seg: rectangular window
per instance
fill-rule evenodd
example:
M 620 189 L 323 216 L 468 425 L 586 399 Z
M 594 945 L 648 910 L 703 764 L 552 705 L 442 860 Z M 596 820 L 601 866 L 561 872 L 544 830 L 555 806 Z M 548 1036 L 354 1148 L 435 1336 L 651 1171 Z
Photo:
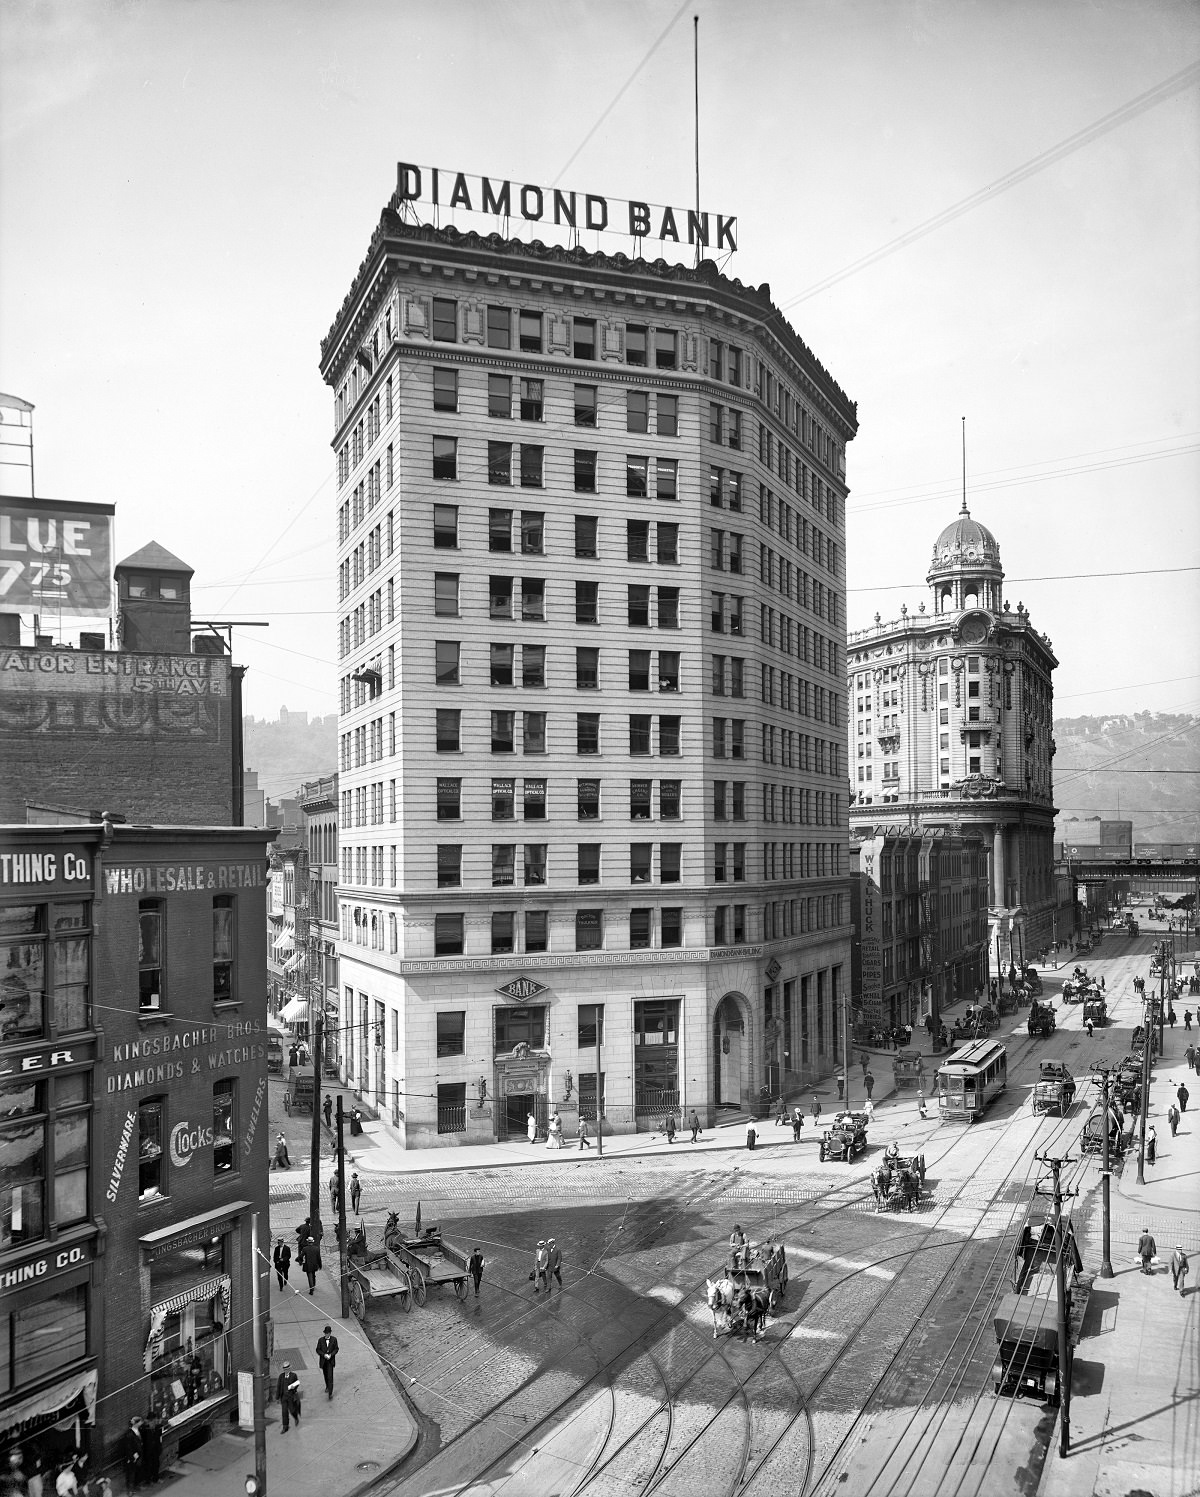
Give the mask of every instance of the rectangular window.
M 674 437 L 678 435 L 678 396 L 660 394 L 656 396 L 657 416 L 657 435 L 662 436 Z
M 521 616 L 523 621 L 544 621 L 545 615 L 545 579 L 523 577 L 522 582 L 522 611 Z
M 488 374 L 488 414 L 490 418 L 511 419 L 512 411 L 512 378 L 506 375 Z
M 665 948 L 676 948 L 682 946 L 682 907 L 665 907 L 660 910 L 660 937 L 661 945 Z
M 729 472 L 728 477 L 728 509 L 733 512 L 742 512 L 742 474 L 737 472 Z
M 493 778 L 491 782 L 492 821 L 508 821 L 514 819 L 514 791 L 515 781 L 511 778 Z
M 678 547 L 679 526 L 675 523 L 659 521 L 656 526 L 656 556 L 659 564 L 674 565 L 679 562 Z
M 659 717 L 659 756 L 678 756 L 680 752 L 680 733 L 681 717 L 672 715 Z
M 489 511 L 489 551 L 507 553 L 512 552 L 512 524 L 513 510 L 492 508 Z
M 744 660 L 739 657 L 730 657 L 730 696 L 740 698 L 744 696 Z
M 438 708 L 436 712 L 436 752 L 460 752 L 460 727 L 461 713 L 459 709 Z
M 457 413 L 458 405 L 458 370 L 450 368 L 434 368 L 433 373 L 433 409 Z
M 593 558 L 597 557 L 598 521 L 596 516 L 575 515 L 574 520 L 574 553 L 577 558 Z
M 515 844 L 493 844 L 491 850 L 491 881 L 493 887 L 510 886 L 514 884 Z
M 648 627 L 650 623 L 650 587 L 646 585 L 628 585 L 627 590 L 627 622 L 630 627 Z
M 710 441 L 718 445 L 722 442 L 723 428 L 723 414 L 722 407 L 716 403 L 710 403 L 709 408 L 708 435 Z
M 600 883 L 600 843 L 577 844 L 577 882 L 582 885 L 595 885 Z
M 712 466 L 709 471 L 709 499 L 711 507 L 723 507 L 723 471 L 720 467 Z
M 438 686 L 459 685 L 460 642 L 456 641 L 435 641 L 435 681 Z
M 644 563 L 649 561 L 649 522 L 641 520 L 628 520 L 626 524 L 627 532 L 627 561 L 632 562 Z
M 655 356 L 655 367 L 673 369 L 677 367 L 677 336 L 675 332 L 662 329 L 657 329 L 654 334 Z
M 525 911 L 525 933 L 524 948 L 526 952 L 544 952 L 548 950 L 548 911 L 543 910 Z
M 164 1149 L 164 1101 L 160 1097 L 140 1102 L 138 1106 L 138 1126 L 139 1202 L 157 1199 L 167 1194 Z
M 728 412 L 727 435 L 727 445 L 732 449 L 740 449 L 742 445 L 742 434 L 741 415 L 736 409 Z
M 651 874 L 653 843 L 632 843 L 630 847 L 630 884 L 637 884 L 649 883 Z
M 514 645 L 506 643 L 491 643 L 490 648 L 490 684 L 494 687 L 505 687 L 514 685 L 513 676 Z
M 520 478 L 521 486 L 527 488 L 542 488 L 544 484 L 543 472 L 544 468 L 544 448 L 539 445 L 520 444 Z
M 577 820 L 600 819 L 600 781 L 596 779 L 578 779 L 577 784 Z
M 681 819 L 681 780 L 665 779 L 659 782 L 659 818 L 663 821 L 677 821 Z
M 595 755 L 600 753 L 600 714 L 577 713 L 577 754 Z
M 658 691 L 663 692 L 678 692 L 680 688 L 680 679 L 679 670 L 680 654 L 676 651 L 658 651 Z M 660 628 L 662 600 L 660 595 Z
M 433 298 L 433 340 L 452 343 L 457 341 L 457 322 L 456 301 L 449 299 Z
M 598 624 L 598 583 L 590 582 L 576 581 L 575 588 L 576 605 L 575 612 L 577 624 Z
M 582 360 L 594 360 L 596 349 L 596 324 L 594 320 L 572 317 L 572 350 L 574 358 Z
M 628 686 L 631 691 L 650 691 L 651 651 L 633 650 L 628 654 Z
M 458 506 L 434 504 L 433 539 L 435 549 L 455 549 L 458 545 Z
M 659 854 L 660 862 L 660 871 L 659 880 L 661 884 L 679 883 L 681 878 L 681 843 L 667 842 L 660 844 Z
M 434 614 L 438 617 L 457 617 L 459 613 L 458 588 L 459 580 L 458 574 L 434 573 Z
M 627 496 L 636 497 L 646 497 L 648 493 L 649 460 L 646 456 L 634 455 L 626 455 L 626 488 Z
M 458 844 L 438 844 L 437 849 L 437 879 L 439 888 L 461 887 L 461 863 L 462 847 Z
M 489 582 L 489 616 L 494 619 L 512 619 L 512 593 L 513 581 L 511 577 L 492 575 Z
M 464 916 L 460 913 L 454 914 L 435 914 L 434 928 L 435 955 L 453 955 L 462 954 L 464 941 L 463 934 Z
M 578 952 L 603 949 L 603 912 L 598 909 L 576 910 L 575 923 L 575 947 Z
M 235 996 L 234 987 L 234 898 L 228 895 L 214 896 L 212 917 L 213 963 L 213 1002 L 231 1001 Z M 56 957 L 63 943 L 56 942 Z M 62 964 L 56 961 L 56 968 Z
M 510 486 L 512 481 L 512 444 L 504 442 L 488 441 L 488 483 L 494 486 Z
M 509 1054 L 518 1043 L 523 1043 L 532 1049 L 541 1050 L 545 1043 L 545 1024 L 546 1008 L 539 1006 L 527 1008 L 497 1008 L 494 1012 L 494 1053 L 498 1055 Z
M 438 777 L 436 784 L 437 809 L 435 818 L 439 821 L 456 821 L 461 819 L 461 778 Z
M 648 343 L 646 326 L 642 326 L 627 324 L 625 329 L 626 361 L 629 365 L 643 366 L 647 364 Z
M 525 820 L 546 820 L 547 781 L 543 778 L 526 778 L 523 783 L 523 812 Z
M 656 496 L 658 500 L 671 501 L 676 500 L 678 496 L 677 487 L 678 461 L 658 457 L 656 461 Z
M 724 633 L 724 594 L 720 592 L 711 592 L 710 597 L 710 626 L 711 632 Z
M 487 346 L 502 349 L 511 349 L 512 329 L 511 312 L 509 308 L 489 306 L 487 310 Z
M 491 954 L 507 954 L 513 952 L 515 947 L 514 931 L 515 921 L 513 912 L 493 912 L 491 916 Z
M 652 813 L 652 781 L 648 779 L 636 779 L 630 781 L 630 807 L 629 814 L 631 820 L 650 820 Z
M 447 1057 L 465 1054 L 465 1011 L 444 1011 L 436 1013 L 436 1056 Z
M 649 393 L 644 391 L 629 390 L 626 394 L 627 414 L 627 431 L 637 433 L 646 433 L 649 428 Z
M 236 1080 L 232 1078 L 215 1081 L 213 1088 L 213 1175 L 231 1174 L 235 1172 L 237 1156 L 237 1122 L 235 1114 L 236 1092 Z
M 432 475 L 435 480 L 453 480 L 457 478 L 457 439 L 450 436 L 432 436 Z
M 657 628 L 662 629 L 677 629 L 679 625 L 679 589 L 672 587 L 660 587 L 657 592 Z
M 139 902 L 138 949 L 139 983 L 139 1009 L 144 1012 L 161 1010 L 165 1006 L 164 970 L 164 939 L 165 909 L 162 901 L 144 900 Z
M 727 819 L 727 782 L 723 780 L 716 780 L 713 784 L 713 819 L 717 821 L 723 821 Z
M 523 754 L 544 754 L 546 750 L 546 722 L 547 714 L 543 712 L 523 712 Z
M 520 382 L 520 416 L 523 421 L 542 421 L 544 413 L 544 382 L 540 379 L 522 378 Z
M 439 1082 L 437 1086 L 436 1098 L 437 1108 L 437 1131 L 439 1135 L 466 1133 L 466 1082 L 445 1083 Z
M 635 908 L 630 910 L 630 936 L 629 941 L 630 949 L 648 949 L 651 945 L 652 919 L 652 910 L 648 908 Z
M 595 427 L 597 423 L 597 387 L 588 385 L 575 384 L 574 389 L 574 425 L 584 427 Z
M 522 555 L 542 555 L 544 546 L 544 512 L 521 511 L 521 545 Z
M 511 711 L 492 711 L 491 716 L 491 753 L 514 753 L 514 720 L 515 714 Z
M 524 886 L 544 886 L 547 881 L 547 844 L 524 844 Z
M 521 351 L 538 353 L 542 351 L 542 316 L 539 312 L 522 310 L 519 314 L 519 347 Z
M 629 716 L 629 754 L 636 756 L 648 756 L 651 751 L 651 716 L 641 714 L 634 714 Z
M 531 645 L 527 644 L 522 646 L 522 685 L 526 688 L 541 688 L 546 686 L 545 671 L 545 659 L 546 647 L 541 645 Z
M 598 668 L 599 652 L 598 648 L 576 647 L 576 689 L 598 689 Z
M 574 487 L 576 492 L 596 492 L 596 483 L 597 452 L 593 451 L 574 449 Z

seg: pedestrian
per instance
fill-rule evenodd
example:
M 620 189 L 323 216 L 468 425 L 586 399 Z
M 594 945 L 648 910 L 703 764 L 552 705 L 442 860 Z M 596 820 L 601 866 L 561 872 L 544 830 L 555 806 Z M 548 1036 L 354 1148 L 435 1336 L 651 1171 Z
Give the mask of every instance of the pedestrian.
M 691 1130 L 691 1142 L 695 1143 L 701 1131 L 701 1127 L 696 1110 L 693 1108 L 689 1121 L 689 1126 Z
M 537 1126 L 534 1114 L 532 1110 L 528 1115 L 527 1120 L 527 1136 L 528 1140 L 531 1145 L 536 1143 L 537 1135 Z
M 1151 1165 L 1156 1164 L 1156 1159 L 1157 1139 L 1155 1125 L 1150 1125 L 1146 1138 L 1146 1147 L 1145 1152 L 1146 1162 Z
M 922 1090 L 918 1089 L 917 1103 L 919 1115 L 924 1120 L 928 1117 L 926 1101 Z
M 562 1253 L 554 1238 L 549 1238 L 547 1242 L 548 1259 L 547 1286 L 547 1291 L 550 1292 L 550 1278 L 551 1274 L 556 1279 L 561 1290 L 563 1284 L 561 1271 L 562 1265 Z
M 531 1278 L 535 1278 L 535 1294 L 540 1293 L 543 1285 L 549 1294 L 548 1271 L 549 1257 L 547 1245 L 544 1240 L 539 1240 L 535 1252 L 535 1268 Z
M 294 1040 L 289 1049 L 289 1067 L 293 1070 L 297 1068 L 299 1059 L 299 1053 L 298 1046 Z
M 859 1058 L 861 1064 L 864 1077 L 865 1077 L 868 1071 L 869 1061 L 866 1051 L 860 1051 Z
M 872 1072 L 868 1069 L 864 1076 L 864 1084 L 867 1094 L 868 1101 L 872 1098 L 873 1093 L 874 1079 Z
M 874 1106 L 869 1094 L 863 1108 L 864 1117 L 869 1125 L 873 1118 Z
M 299 1380 L 289 1361 L 284 1361 L 277 1383 L 277 1398 L 281 1411 L 283 1433 L 289 1430 L 289 1422 L 292 1418 L 299 1426 L 301 1413 L 301 1401 Z
M 665 1130 L 667 1141 L 669 1145 L 673 1145 L 676 1133 L 676 1125 L 673 1113 L 668 1113 Z
M 337 1173 L 333 1173 L 329 1178 L 328 1187 L 332 1211 L 334 1217 L 338 1216 L 340 1204 L 340 1196 Z
M 277 1135 L 275 1150 L 272 1162 L 271 1169 L 290 1169 L 290 1158 L 286 1138 L 281 1130 Z
M 308 1280 L 310 1297 L 315 1291 L 316 1275 L 322 1266 L 322 1261 L 319 1246 L 315 1239 L 311 1235 L 305 1238 L 300 1250 L 300 1263 Z
M 1185 1295 L 1185 1287 L 1184 1283 L 1190 1267 L 1186 1253 L 1181 1245 L 1177 1244 L 1171 1259 L 1171 1267 L 1173 1286 L 1179 1293 L 1181 1297 Z
M 1185 1008 L 1184 1017 L 1184 1023 L 1185 1031 L 1190 1033 L 1191 1029 L 1192 1014 L 1190 1008 Z
M 810 1110 L 813 1118 L 814 1127 L 819 1127 L 821 1115 L 821 1105 L 818 1096 L 814 1094 Z
M 295 1229 L 297 1240 L 296 1256 L 299 1263 L 300 1255 L 305 1240 L 312 1236 L 311 1219 L 307 1217 Z
M 1190 1094 L 1185 1083 L 1180 1083 L 1176 1093 L 1179 1103 L 1181 1113 L 1186 1113 L 1187 1103 Z
M 332 1325 L 326 1324 L 322 1335 L 316 1343 L 316 1349 L 319 1367 L 322 1372 L 328 1399 L 332 1399 L 334 1388 L 334 1371 L 339 1350 L 338 1340 L 332 1333 Z
M 839 1071 L 836 1076 L 836 1080 L 838 1091 L 838 1101 L 844 1100 L 845 1084 L 845 1077 L 844 1072 Z
M 1184 1056 L 1186 1064 L 1189 1070 L 1193 1067 L 1195 1055 L 1195 1046 L 1189 1045 L 1184 1052 Z
M 1173 1005 L 1168 1004 L 1167 1021 L 1169 1025 L 1173 1030 L 1176 1022 L 1176 1014 Z
M 1173 1103 L 1168 1110 L 1167 1116 L 1171 1131 L 1172 1138 L 1176 1136 L 1180 1115 L 1178 1107 Z
M 801 1135 L 803 1124 L 803 1113 L 800 1107 L 797 1105 L 794 1110 L 792 1119 L 793 1137 L 793 1142 L 799 1142 Z
M 1141 1272 L 1146 1275 L 1152 1275 L 1152 1263 L 1157 1255 L 1157 1250 L 1154 1238 L 1151 1234 L 1148 1227 L 1144 1227 L 1138 1246 L 1138 1253 L 1141 1259 Z
M 143 1441 L 143 1454 L 145 1478 L 148 1483 L 157 1483 L 160 1479 L 160 1468 L 162 1444 L 162 1426 L 158 1415 L 152 1413 L 150 1417 L 142 1423 L 141 1430 Z M 41 1497 L 41 1493 L 34 1494 L 31 1484 L 30 1497 Z
M 324 1099 L 322 1109 L 326 1127 L 332 1129 L 333 1124 L 332 1119 L 333 1103 L 331 1095 L 327 1093 Z
M 350 1194 L 351 1209 L 354 1214 L 359 1214 L 362 1192 L 362 1183 L 356 1171 L 352 1173 L 349 1190 Z
M 746 1130 L 746 1146 L 748 1150 L 753 1151 L 756 1145 L 756 1126 L 754 1120 L 750 1119 L 747 1123 Z
M 361 1111 L 357 1106 L 351 1111 L 350 1118 L 350 1131 L 352 1136 L 363 1135 L 362 1115 Z
M 775 1126 L 787 1125 L 789 1119 L 789 1111 L 786 1102 L 781 1094 L 777 1102 L 775 1122 Z
M 273 1263 L 277 1279 L 278 1287 L 281 1292 L 287 1287 L 290 1273 L 290 1267 L 292 1254 L 289 1246 L 281 1236 L 276 1243 L 273 1254 Z
M 579 1142 L 579 1150 L 581 1151 L 586 1148 L 590 1149 L 591 1146 L 588 1140 L 588 1126 L 586 1118 L 580 1113 L 577 1126 L 577 1135 Z
M 128 1492 L 136 1491 L 143 1474 L 143 1442 L 139 1427 L 140 1420 L 134 1415 L 123 1433 L 120 1444 L 121 1455 L 125 1473 L 126 1488 Z
M 484 1259 L 480 1250 L 477 1245 L 470 1255 L 467 1262 L 467 1269 L 474 1283 L 474 1296 L 479 1298 L 479 1288 L 483 1273 Z
M 1086 1022 L 1086 1028 L 1089 1039 L 1094 1038 L 1093 1022 L 1089 1017 Z

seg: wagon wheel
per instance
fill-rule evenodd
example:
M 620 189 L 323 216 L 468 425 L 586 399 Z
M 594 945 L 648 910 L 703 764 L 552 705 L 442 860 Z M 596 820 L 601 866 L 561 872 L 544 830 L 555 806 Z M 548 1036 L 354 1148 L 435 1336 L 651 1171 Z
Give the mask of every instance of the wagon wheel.
M 467 1297 L 467 1284 L 465 1278 L 459 1278 L 454 1281 L 454 1292 L 457 1298 L 461 1301 L 465 1301 Z
M 352 1278 L 349 1291 L 351 1309 L 360 1322 L 365 1321 L 367 1314 L 367 1302 L 362 1285 L 357 1278 Z
M 396 1296 L 400 1303 L 401 1309 L 406 1313 L 411 1312 L 413 1301 L 409 1278 L 406 1275 L 403 1287 Z
M 427 1298 L 427 1290 L 424 1278 L 420 1273 L 414 1272 L 411 1278 L 412 1296 L 418 1306 L 424 1306 Z

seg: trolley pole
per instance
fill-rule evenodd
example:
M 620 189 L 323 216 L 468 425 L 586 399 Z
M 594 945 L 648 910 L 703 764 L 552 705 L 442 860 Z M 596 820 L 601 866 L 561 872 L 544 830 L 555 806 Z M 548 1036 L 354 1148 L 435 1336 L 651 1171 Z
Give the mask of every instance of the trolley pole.
M 1110 1230 L 1111 1226 L 1110 1211 L 1110 1135 L 1111 1131 L 1110 1090 L 1111 1073 L 1108 1067 L 1101 1067 L 1100 1072 L 1103 1104 L 1102 1161 L 1102 1261 L 1100 1272 L 1101 1278 L 1112 1278 L 1114 1274 L 1111 1259 Z
M 323 1041 L 323 1016 L 317 1016 L 313 1025 L 313 1077 L 310 1182 L 310 1219 L 313 1235 L 319 1246 L 322 1237 L 320 1187 L 321 1103 L 320 1089 Z
M 339 1259 L 340 1312 L 342 1320 L 349 1319 L 349 1285 L 347 1267 L 347 1251 L 348 1247 L 346 1209 L 343 1097 L 340 1091 L 337 1096 L 336 1127 L 338 1193 L 339 1199 L 337 1232 Z

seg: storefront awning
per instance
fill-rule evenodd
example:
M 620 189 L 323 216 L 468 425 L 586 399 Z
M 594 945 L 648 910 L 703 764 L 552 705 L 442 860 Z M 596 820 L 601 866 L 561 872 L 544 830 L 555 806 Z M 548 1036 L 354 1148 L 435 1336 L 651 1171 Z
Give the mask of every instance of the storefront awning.
M 280 1011 L 279 1017 L 289 1024 L 293 1024 L 307 1019 L 308 1013 L 308 1003 L 306 999 L 299 997 L 293 997 Z
M 303 963 L 303 953 L 297 951 L 284 965 L 284 972 L 289 973 L 296 970 Z
M 30 1420 L 55 1413 L 66 1408 L 82 1394 L 85 1400 L 87 1424 L 93 1424 L 98 1376 L 98 1369 L 92 1368 L 63 1379 L 39 1393 L 6 1408 L 0 1416 L 0 1434 L 24 1424 Z
M 160 1343 L 167 1316 L 180 1310 L 191 1304 L 220 1297 L 223 1309 L 222 1326 L 228 1326 L 231 1300 L 231 1278 L 227 1275 L 220 1275 L 188 1287 L 169 1299 L 153 1306 L 150 1315 L 150 1331 L 144 1355 L 144 1367 L 147 1372 L 151 1370 L 156 1345 Z

